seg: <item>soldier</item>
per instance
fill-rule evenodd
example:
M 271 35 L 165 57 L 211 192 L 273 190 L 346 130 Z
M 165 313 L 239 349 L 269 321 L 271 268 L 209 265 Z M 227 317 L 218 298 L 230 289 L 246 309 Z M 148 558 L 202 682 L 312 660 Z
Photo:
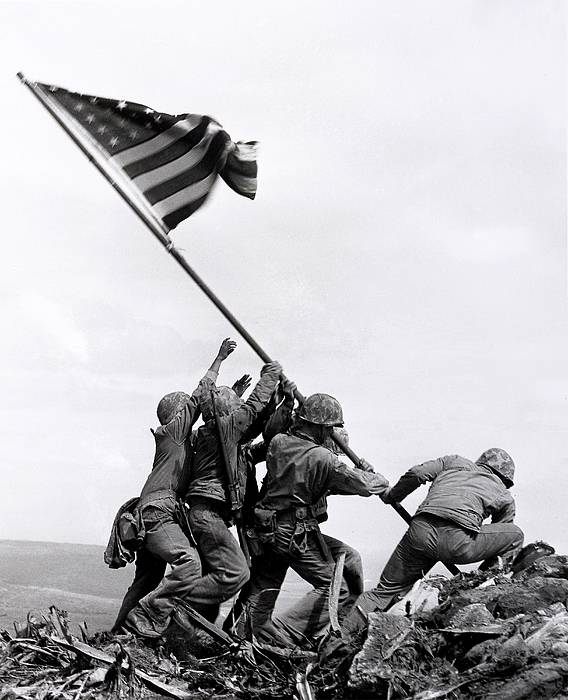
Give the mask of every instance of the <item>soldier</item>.
M 509 454 L 500 448 L 488 449 L 474 462 L 457 455 L 447 456 L 415 466 L 408 470 L 393 487 L 384 491 L 380 497 L 387 504 L 398 503 L 422 484 L 432 482 L 427 497 L 418 508 L 407 531 L 386 564 L 377 587 L 361 594 L 343 624 L 346 641 L 352 641 L 356 634 L 366 628 L 365 615 L 375 611 L 384 611 L 408 592 L 416 581 L 422 577 L 438 562 L 464 564 L 485 560 L 483 568 L 494 564 L 501 555 L 510 563 L 523 545 L 523 532 L 513 521 L 515 514 L 515 502 L 509 490 L 513 483 L 515 465 Z M 490 515 L 493 521 L 489 524 L 482 524 Z
M 170 570 L 155 589 L 143 597 L 128 614 L 123 624 L 127 629 L 143 637 L 159 637 L 168 626 L 173 608 L 172 595 L 184 597 L 193 582 L 201 577 L 201 565 L 198 553 L 180 526 L 176 517 L 176 508 L 180 499 L 185 495 L 189 482 L 189 469 L 192 449 L 190 437 L 192 427 L 200 415 L 199 402 L 202 395 L 214 388 L 221 364 L 236 347 L 236 342 L 227 338 L 222 343 L 215 360 L 191 396 L 183 392 L 173 392 L 163 397 L 156 408 L 160 426 L 153 432 L 156 444 L 153 467 L 142 490 L 137 509 L 145 530 L 144 557 L 150 567 L 155 568 L 157 559 L 170 565 Z M 137 571 L 137 586 L 143 573 Z M 154 572 L 163 571 L 163 566 L 156 568 Z M 155 584 L 154 578 L 147 586 Z
M 331 396 L 319 393 L 308 397 L 300 408 L 295 423 L 288 432 L 273 437 L 268 448 L 265 492 L 255 510 L 256 529 L 266 551 L 255 560 L 247 606 L 253 633 L 267 641 L 295 645 L 320 633 L 329 624 L 328 593 L 334 570 L 335 562 L 317 521 L 315 507 L 326 494 L 380 495 L 389 485 L 383 476 L 373 473 L 371 465 L 363 461 L 366 471 L 349 467 L 322 445 L 336 427 L 343 425 L 343 413 L 339 402 Z M 289 566 L 313 586 L 313 590 L 286 612 L 286 628 L 270 618 L 280 588 Z M 350 596 L 347 584 L 343 580 L 339 596 L 339 606 L 344 605 Z M 336 540 L 339 548 L 344 544 Z
M 244 450 L 248 442 L 260 432 L 262 426 L 255 423 L 269 402 L 279 381 L 283 369 L 278 362 L 271 362 L 263 366 L 259 381 L 245 403 L 230 387 L 221 387 L 202 399 L 201 406 L 204 423 L 197 431 L 192 477 L 186 497 L 190 506 L 189 519 L 192 533 L 206 568 L 205 574 L 194 582 L 187 591 L 186 600 L 213 622 L 219 613 L 219 605 L 237 593 L 249 579 L 248 563 L 238 543 L 229 530 L 234 511 L 240 511 L 243 505 L 249 473 L 248 464 Z M 230 494 L 229 478 L 234 481 L 234 491 Z

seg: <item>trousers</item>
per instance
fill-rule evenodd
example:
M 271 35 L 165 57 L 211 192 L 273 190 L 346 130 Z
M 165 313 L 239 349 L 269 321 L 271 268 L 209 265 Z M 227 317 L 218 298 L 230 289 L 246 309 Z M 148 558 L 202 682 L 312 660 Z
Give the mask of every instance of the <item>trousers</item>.
M 189 518 L 192 534 L 196 541 L 203 563 L 203 575 L 193 580 L 187 591 L 186 601 L 211 620 L 216 619 L 219 609 L 219 605 L 237 593 L 249 579 L 249 567 L 237 541 L 228 528 L 224 518 L 226 505 L 213 499 L 200 498 L 191 500 Z
M 256 633 L 263 625 L 273 622 L 279 634 L 295 645 L 322 633 L 329 623 L 328 595 L 336 560 L 343 551 L 346 557 L 338 604 L 339 608 L 344 608 L 363 591 L 363 574 L 361 558 L 358 552 L 339 540 L 323 534 L 318 530 L 304 533 L 301 548 L 293 546 L 296 527 L 293 520 L 279 522 L 276 530 L 274 544 L 264 544 L 264 553 L 253 558 L 251 577 L 246 593 L 244 606 L 247 611 L 252 632 Z M 272 618 L 275 605 L 287 572 L 291 568 L 314 587 L 296 603 L 282 613 Z
M 152 591 L 155 590 L 162 580 L 168 564 L 163 560 L 150 553 L 144 545 L 136 552 L 135 571 L 134 580 L 128 589 L 124 597 L 111 631 L 118 631 L 123 625 L 127 615 L 137 605 L 141 599 Z
M 514 523 L 494 523 L 482 525 L 480 532 L 469 531 L 449 520 L 425 513 L 414 517 L 409 528 L 395 549 L 382 572 L 378 585 L 373 589 L 365 592 L 359 596 L 354 607 L 343 624 L 344 631 L 349 634 L 360 628 L 362 617 L 357 611 L 358 607 L 366 613 L 386 610 L 393 603 L 408 592 L 417 580 L 423 577 L 438 562 L 458 564 L 473 563 L 505 554 L 512 556 L 521 549 L 524 538 L 522 530 Z
M 174 605 L 172 595 L 185 599 L 191 587 L 201 576 L 201 564 L 199 555 L 175 519 L 175 510 L 176 500 L 174 496 L 168 496 L 144 506 L 141 512 L 146 532 L 145 547 L 151 556 L 171 566 L 169 570 L 156 588 L 141 599 L 137 607 L 132 610 L 130 616 L 133 620 L 140 619 L 156 633 L 163 632 L 167 628 Z

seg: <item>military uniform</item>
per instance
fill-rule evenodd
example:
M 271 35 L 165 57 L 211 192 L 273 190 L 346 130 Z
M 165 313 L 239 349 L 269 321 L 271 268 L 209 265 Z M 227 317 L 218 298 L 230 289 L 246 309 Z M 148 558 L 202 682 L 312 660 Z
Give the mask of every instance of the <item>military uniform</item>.
M 335 564 L 330 543 L 338 556 L 344 544 L 337 540 L 332 541 L 321 533 L 316 515 L 315 505 L 327 494 L 335 494 L 369 496 L 383 492 L 389 484 L 381 475 L 352 468 L 341 462 L 338 457 L 302 431 L 301 425 L 284 434 L 276 435 L 270 443 L 267 454 L 267 473 L 265 481 L 265 493 L 255 509 L 256 529 L 266 551 L 254 561 L 247 604 L 253 632 L 258 633 L 263 626 L 273 628 L 270 618 L 277 596 L 289 566 L 313 586 L 312 590 L 284 614 L 281 625 L 274 619 L 282 638 L 296 644 L 321 632 L 329 623 L 328 595 Z M 345 604 L 349 597 L 349 588 L 343 580 L 339 597 L 339 606 Z
M 187 493 L 187 500 L 190 506 L 189 519 L 192 533 L 195 539 L 206 570 L 204 575 L 193 581 L 187 592 L 186 600 L 213 621 L 217 616 L 219 605 L 237 593 L 249 579 L 249 567 L 237 541 L 229 530 L 231 523 L 231 509 L 227 502 L 227 476 L 220 447 L 217 425 L 215 419 L 210 419 L 197 430 L 192 477 Z M 238 509 L 242 507 L 250 474 L 250 466 L 247 453 L 247 443 L 255 436 L 250 432 L 255 429 L 259 433 L 262 426 L 255 425 L 258 417 L 269 402 L 279 380 L 280 365 L 266 369 L 248 399 L 227 415 L 218 415 L 219 426 L 229 462 L 229 466 L 237 481 L 236 493 L 238 500 L 232 507 Z
M 181 528 L 176 515 L 176 507 L 188 488 L 192 450 L 191 439 L 192 428 L 200 414 L 199 403 L 203 392 L 211 391 L 219 373 L 210 369 L 181 409 L 170 420 L 153 431 L 156 445 L 153 467 L 142 490 L 137 508 L 145 530 L 144 551 L 137 567 L 134 588 L 128 592 L 119 616 L 123 624 L 142 636 L 159 637 L 167 628 L 173 608 L 172 596 L 184 597 L 193 582 L 201 576 L 201 562 L 197 551 Z M 150 589 L 124 619 L 125 606 L 134 603 L 139 594 Z M 165 564 L 170 564 L 170 569 L 158 585 L 152 590 L 160 571 L 164 570 Z M 162 567 L 156 562 L 163 562 Z
M 523 532 L 513 521 L 515 514 L 514 500 L 507 487 L 512 484 L 512 471 L 515 467 L 506 452 L 493 448 L 475 463 L 458 455 L 445 456 L 413 467 L 390 489 L 381 498 L 387 503 L 398 503 L 422 484 L 432 482 L 427 497 L 418 508 L 406 533 L 387 562 L 376 588 L 361 594 L 345 623 L 345 629 L 349 634 L 361 626 L 361 618 L 357 611 L 358 607 L 367 612 L 384 610 L 410 590 L 415 582 L 422 577 L 439 561 L 446 563 L 463 564 L 487 560 L 506 553 L 510 559 L 522 548 Z M 512 469 L 504 474 L 491 467 L 492 459 L 490 453 L 501 453 L 509 458 Z M 492 523 L 482 524 L 490 516 Z

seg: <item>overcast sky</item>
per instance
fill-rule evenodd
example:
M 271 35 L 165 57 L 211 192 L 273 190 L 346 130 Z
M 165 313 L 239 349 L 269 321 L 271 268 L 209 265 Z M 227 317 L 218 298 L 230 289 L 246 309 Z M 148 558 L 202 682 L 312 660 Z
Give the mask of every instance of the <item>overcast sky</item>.
M 176 229 L 172 237 L 186 258 L 271 357 L 278 359 L 303 393 L 328 392 L 340 399 L 353 448 L 393 482 L 411 465 L 454 452 L 475 459 L 488 447 L 504 447 L 516 461 L 517 520 L 529 541 L 544 540 L 568 554 L 565 517 L 568 494 L 567 444 L 566 183 L 566 3 L 552 0 L 348 0 L 164 2 L 0 2 L 0 63 L 3 214 L 0 353 L 3 473 L 0 491 L 0 538 L 105 544 L 116 509 L 140 490 L 152 465 L 156 402 L 168 391 L 193 389 L 228 335 L 240 345 L 224 365 L 219 383 L 229 384 L 245 371 L 257 378 L 262 362 L 156 240 L 15 75 L 81 92 L 138 102 L 163 112 L 208 114 L 221 122 L 234 139 L 260 141 L 258 195 L 254 202 L 241 198 L 220 182 L 206 205 Z M 395 512 L 376 499 L 333 497 L 325 530 L 370 555 L 387 556 L 406 528 Z M 427 492 L 424 486 L 403 504 L 412 511 Z

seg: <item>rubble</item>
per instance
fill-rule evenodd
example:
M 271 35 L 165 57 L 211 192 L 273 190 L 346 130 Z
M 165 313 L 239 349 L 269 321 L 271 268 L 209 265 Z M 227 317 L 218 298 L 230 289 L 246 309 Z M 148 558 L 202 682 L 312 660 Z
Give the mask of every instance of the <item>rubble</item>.
M 169 697 L 184 700 L 214 698 L 226 700 L 332 700 L 338 698 L 375 698 L 379 700 L 492 700 L 568 699 L 568 556 L 551 554 L 549 545 L 537 560 L 529 556 L 524 569 L 510 572 L 473 571 L 450 578 L 428 577 L 389 612 L 370 614 L 368 636 L 353 653 L 326 662 L 315 639 L 309 649 L 291 650 L 242 641 L 191 626 L 187 618 L 171 626 L 163 640 L 144 642 L 128 634 L 99 633 L 90 639 L 85 628 L 81 640 L 69 634 L 65 613 L 52 607 L 47 614 L 31 611 L 26 622 L 15 623 L 15 635 L 0 631 L 0 700 L 73 700 Z M 338 630 L 331 630 L 330 637 L 338 641 Z
M 411 616 L 393 626 L 388 612 L 369 615 L 369 632 L 361 650 L 355 657 L 349 672 L 348 689 L 352 697 L 361 698 L 431 700 L 445 697 L 454 700 L 530 700 L 538 698 L 568 699 L 568 556 L 548 554 L 528 564 L 526 569 L 506 575 L 479 571 L 463 574 L 439 584 L 439 606 L 427 612 Z

